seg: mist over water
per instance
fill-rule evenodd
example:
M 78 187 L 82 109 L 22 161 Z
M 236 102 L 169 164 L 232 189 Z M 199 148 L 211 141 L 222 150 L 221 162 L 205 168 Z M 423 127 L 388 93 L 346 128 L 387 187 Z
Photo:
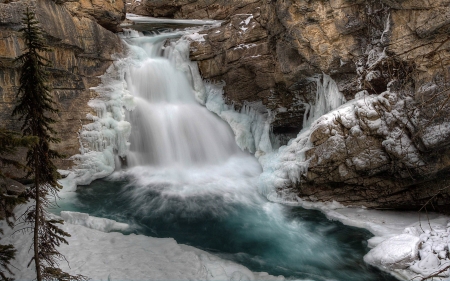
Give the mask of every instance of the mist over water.
M 64 199 L 60 202 L 60 210 L 79 211 L 133 225 L 132 232 L 155 237 L 172 237 L 178 242 L 199 248 L 244 265 L 253 271 L 263 271 L 273 275 L 282 275 L 289 279 L 358 281 L 363 280 L 396 280 L 392 277 L 363 263 L 363 256 L 368 250 L 365 241 L 372 236 L 367 231 L 345 226 L 338 222 L 329 221 L 320 212 L 272 203 L 258 193 L 256 184 L 261 171 L 260 165 L 253 156 L 243 152 L 236 146 L 233 134 L 228 125 L 197 102 L 194 96 L 192 80 L 182 71 L 175 68 L 171 49 L 165 45 L 166 39 L 176 37 L 176 34 L 164 34 L 151 37 L 128 38 L 126 42 L 138 51 L 141 63 L 130 70 L 127 80 L 129 90 L 135 97 L 137 106 L 128 116 L 132 129 L 127 169 L 118 171 L 106 179 L 93 182 L 90 186 L 79 188 L 75 196 Z

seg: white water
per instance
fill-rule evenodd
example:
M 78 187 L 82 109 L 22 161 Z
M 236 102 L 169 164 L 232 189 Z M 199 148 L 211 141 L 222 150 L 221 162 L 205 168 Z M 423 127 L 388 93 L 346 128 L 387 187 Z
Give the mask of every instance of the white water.
M 240 152 L 234 141 L 234 137 L 228 125 L 211 114 L 207 109 L 199 104 L 195 98 L 193 81 L 188 81 L 186 73 L 174 67 L 178 58 L 174 45 L 163 48 L 163 44 L 174 34 L 169 34 L 155 37 L 142 37 L 126 39 L 130 44 L 142 48 L 146 54 L 141 64 L 131 68 L 127 81 L 129 89 L 135 97 L 136 107 L 129 115 L 128 120 L 133 126 L 130 139 L 131 146 L 128 155 L 128 165 L 132 167 L 142 165 L 149 165 L 161 167 L 189 167 L 193 165 L 201 165 L 222 163 L 231 156 Z

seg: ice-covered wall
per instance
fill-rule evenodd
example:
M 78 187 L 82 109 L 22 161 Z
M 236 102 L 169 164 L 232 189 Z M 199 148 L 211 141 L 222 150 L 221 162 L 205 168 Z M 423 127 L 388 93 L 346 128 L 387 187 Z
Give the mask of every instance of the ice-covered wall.
M 129 46 L 125 50 L 125 55 L 116 55 L 114 62 L 101 77 L 101 85 L 91 88 L 96 93 L 96 97 L 90 100 L 88 104 L 96 113 L 96 115 L 88 114 L 87 118 L 93 122 L 83 126 L 79 133 L 80 145 L 80 153 L 70 158 L 75 161 L 74 174 L 70 176 L 74 179 L 73 184 L 85 185 L 96 179 L 108 176 L 113 172 L 119 160 L 117 157 L 125 157 L 127 153 L 129 144 L 128 141 L 131 131 L 131 124 L 125 120 L 125 110 L 132 110 L 135 106 L 133 97 L 127 89 L 126 76 L 130 66 L 139 62 L 139 52 Z M 137 35 L 134 31 L 126 31 L 127 36 Z
M 271 200 L 277 201 L 281 193 L 276 192 L 284 188 L 289 188 L 301 182 L 301 179 L 306 177 L 310 160 L 305 153 L 314 147 L 310 140 L 311 134 L 317 125 L 318 119 L 329 112 L 334 110 L 345 103 L 345 98 L 339 91 L 336 84 L 330 76 L 323 74 L 313 79 L 317 86 L 315 103 L 307 105 L 307 110 L 303 119 L 303 128 L 299 133 L 296 138 L 290 140 L 287 145 L 280 147 L 278 150 L 260 157 L 259 160 L 263 168 L 263 172 L 259 179 L 258 185 L 260 192 Z
M 214 82 L 202 79 L 196 62 L 192 62 L 189 57 L 190 45 L 193 42 L 203 41 L 203 37 L 196 33 L 186 35 L 179 40 L 171 43 L 171 54 L 172 60 L 176 62 L 177 68 L 185 72 L 191 82 L 197 101 L 229 124 L 235 135 L 236 142 L 241 149 L 254 154 L 257 156 L 269 153 L 279 146 L 279 140 L 271 133 L 271 124 L 273 117 L 276 113 L 266 109 L 261 103 L 247 103 L 238 110 L 232 105 L 228 105 L 225 101 L 223 87 L 226 85 L 222 82 Z

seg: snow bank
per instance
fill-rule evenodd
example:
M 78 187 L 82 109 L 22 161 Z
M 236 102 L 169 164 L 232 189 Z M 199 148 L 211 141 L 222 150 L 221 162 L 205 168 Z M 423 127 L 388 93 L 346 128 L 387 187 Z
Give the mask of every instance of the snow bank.
M 177 244 L 173 238 L 154 238 L 141 235 L 125 235 L 115 232 L 107 233 L 80 225 L 76 225 L 67 222 L 61 227 L 72 236 L 67 238 L 69 245 L 63 244 L 59 249 L 71 264 L 62 261 L 60 265 L 61 269 L 72 274 L 82 274 L 89 277 L 93 280 L 225 280 L 284 280 L 283 276 L 275 277 L 262 272 L 256 273 L 238 264 L 224 260 L 208 253 L 188 246 Z M 18 250 L 16 259 L 12 262 L 15 280 L 33 280 L 35 276 L 33 267 L 26 267 L 31 257 L 30 247 L 32 238 L 30 233 L 22 234 L 14 231 L 21 228 L 11 229 L 6 226 L 4 221 L 0 221 L 0 226 L 6 231 L 2 238 L 2 243 L 13 243 Z M 85 214 L 64 212 L 63 217 L 69 218 L 69 222 L 79 223 L 98 228 L 97 222 L 104 219 L 90 217 Z M 20 215 L 28 206 L 24 205 L 16 209 L 16 214 Z M 113 226 L 124 225 L 110 220 Z
M 450 261 L 449 254 L 450 232 L 450 224 L 448 218 L 438 218 L 426 222 L 426 218 L 422 223 L 417 222 L 404 229 L 403 234 L 397 235 L 387 239 L 375 246 L 364 258 L 366 262 L 378 267 L 383 270 L 390 271 L 396 276 L 402 279 L 413 279 L 418 278 L 422 280 L 426 278 L 438 277 L 442 280 L 450 280 Z

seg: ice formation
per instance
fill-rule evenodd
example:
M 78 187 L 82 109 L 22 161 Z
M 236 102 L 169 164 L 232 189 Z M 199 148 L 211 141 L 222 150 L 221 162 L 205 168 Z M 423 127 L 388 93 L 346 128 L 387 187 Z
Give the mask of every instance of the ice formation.
M 264 112 L 258 111 L 256 108 L 261 106 L 245 104 L 239 111 L 235 110 L 234 106 L 227 105 L 224 101 L 223 94 L 223 84 L 221 84 L 206 82 L 206 108 L 215 113 L 230 125 L 234 133 L 236 142 L 240 148 L 256 155 L 260 155 L 272 152 L 273 148 L 276 143 L 272 134 L 271 133 L 271 120 L 272 116 L 270 111 Z
M 253 20 L 253 15 L 251 14 L 241 14 L 249 17 L 246 18 L 246 19 L 241 22 L 240 23 L 241 27 L 240 25 L 240 30 L 242 30 L 243 32 L 247 32 L 245 31 L 249 28 L 246 26 L 248 26 L 251 20 L 252 18 Z
M 76 212 L 62 211 L 60 215 L 63 220 L 67 223 L 75 225 L 79 225 L 104 232 L 119 231 L 125 231 L 130 229 L 130 226 L 128 224 L 116 222 L 116 221 L 104 218 L 99 218 L 88 215 L 90 214 Z
M 95 110 L 96 116 L 88 114 L 87 118 L 94 122 L 84 125 L 79 135 L 81 145 L 80 154 L 71 157 L 77 164 L 74 174 L 70 176 L 76 180 L 76 184 L 87 184 L 96 179 L 104 177 L 112 173 L 115 167 L 115 155 L 124 156 L 127 154 L 129 144 L 128 139 L 131 132 L 131 126 L 129 122 L 125 121 L 125 110 L 132 110 L 135 106 L 135 102 L 133 96 L 129 93 L 125 80 L 125 74 L 128 70 L 129 66 L 133 63 L 133 55 L 124 58 L 116 57 L 114 62 L 101 77 L 101 84 L 97 87 L 91 89 L 96 92 L 97 97 L 89 101 L 88 105 Z M 130 49 L 130 53 L 134 52 Z
M 271 200 L 275 200 L 279 195 L 277 189 L 291 186 L 299 182 L 303 174 L 307 172 L 309 162 L 304 153 L 311 148 L 310 136 L 319 121 L 318 118 L 342 105 L 346 100 L 338 90 L 336 83 L 332 80 L 330 76 L 323 74 L 321 78 L 314 78 L 317 85 L 316 97 L 316 101 L 314 105 L 308 105 L 304 120 L 303 129 L 295 139 L 291 139 L 287 145 L 280 147 L 277 151 L 261 156 L 259 160 L 263 168 L 263 172 L 258 180 L 259 191 Z

